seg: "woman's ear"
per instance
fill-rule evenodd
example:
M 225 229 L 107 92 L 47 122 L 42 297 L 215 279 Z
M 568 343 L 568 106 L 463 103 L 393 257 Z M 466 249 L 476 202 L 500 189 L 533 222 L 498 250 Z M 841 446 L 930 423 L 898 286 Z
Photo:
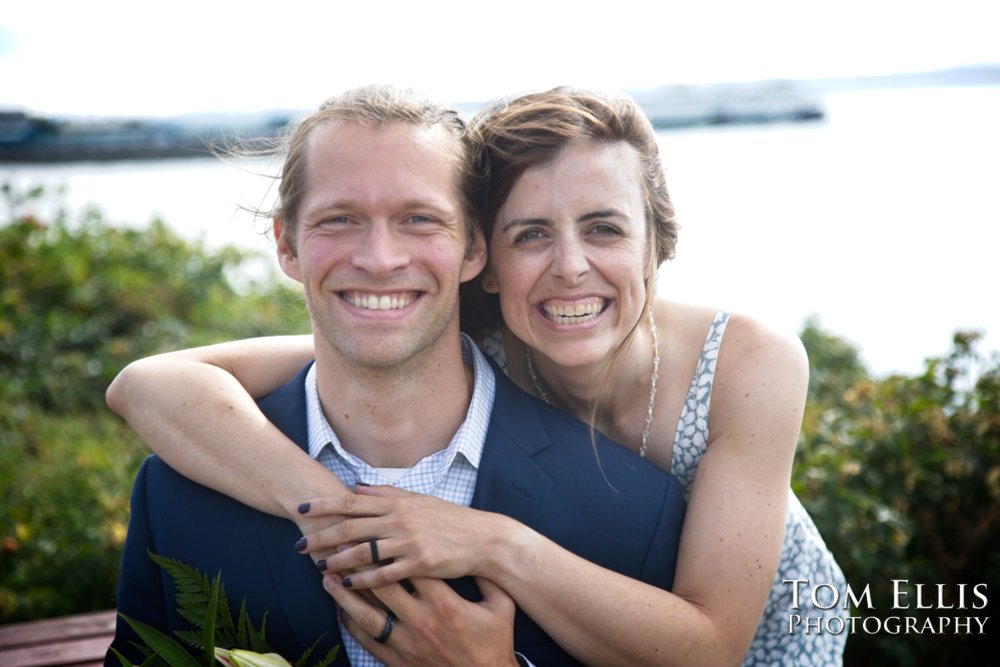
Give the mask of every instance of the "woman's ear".
M 491 267 L 488 263 L 482 274 L 481 283 L 482 288 L 485 292 L 493 294 L 498 294 L 499 290 L 497 282 Z
M 294 242 L 294 236 L 288 232 L 282 219 L 276 217 L 273 221 L 273 232 L 275 237 L 278 262 L 283 272 L 289 277 L 299 282 L 302 282 L 301 274 L 299 269 L 297 253 L 293 246 Z

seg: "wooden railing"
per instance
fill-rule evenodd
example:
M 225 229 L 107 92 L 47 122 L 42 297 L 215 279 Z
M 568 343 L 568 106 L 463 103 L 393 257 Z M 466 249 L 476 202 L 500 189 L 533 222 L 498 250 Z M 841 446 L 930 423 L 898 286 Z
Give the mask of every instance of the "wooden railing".
M 105 653 L 113 638 L 115 626 L 115 611 L 111 610 L 44 620 L 0 626 L 0 667 L 96 667 L 103 664 Z

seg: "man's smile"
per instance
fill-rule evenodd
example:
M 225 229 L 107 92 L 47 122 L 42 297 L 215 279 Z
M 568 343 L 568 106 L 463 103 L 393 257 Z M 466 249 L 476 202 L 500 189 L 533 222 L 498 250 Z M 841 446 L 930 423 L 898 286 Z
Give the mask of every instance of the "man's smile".
M 355 307 L 368 310 L 400 310 L 405 308 L 415 301 L 420 293 L 413 291 L 377 294 L 369 292 L 353 291 L 341 292 L 342 298 Z

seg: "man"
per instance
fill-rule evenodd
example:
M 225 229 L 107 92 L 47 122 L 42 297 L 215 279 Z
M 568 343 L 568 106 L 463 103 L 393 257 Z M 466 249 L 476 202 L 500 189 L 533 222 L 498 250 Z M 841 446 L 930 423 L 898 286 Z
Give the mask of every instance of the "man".
M 458 326 L 458 285 L 478 275 L 486 261 L 485 240 L 473 220 L 476 179 L 458 115 L 411 94 L 377 86 L 354 90 L 330 101 L 299 125 L 288 146 L 275 225 L 279 263 L 285 274 L 302 283 L 313 326 L 316 357 L 293 381 L 259 403 L 267 416 L 292 439 L 337 472 L 349 487 L 395 469 L 405 471 L 402 486 L 425 483 L 424 491 L 454 502 L 510 515 L 588 560 L 662 587 L 671 585 L 683 510 L 679 488 L 673 479 L 625 450 L 598 438 L 599 467 L 585 426 L 524 394 L 492 368 Z M 277 651 L 293 661 L 319 638 L 315 656 L 342 642 L 337 665 L 380 664 L 345 629 L 314 565 L 290 548 L 300 535 L 293 523 L 257 512 L 180 476 L 155 457 L 148 458 L 137 477 L 119 591 L 119 611 L 166 632 L 188 626 L 176 611 L 172 583 L 147 556 L 147 550 L 176 559 L 212 576 L 220 570 L 231 601 L 245 598 L 252 620 L 267 614 L 267 640 Z M 449 629 L 464 641 L 450 643 L 449 658 L 455 664 L 518 665 L 514 649 L 538 665 L 576 664 L 535 623 L 517 611 L 511 636 L 512 604 L 502 591 L 482 581 L 482 601 L 469 579 L 454 584 L 466 601 L 441 582 L 417 582 L 423 597 L 454 597 L 468 622 Z M 383 610 L 364 645 L 391 652 L 393 628 L 408 621 Z M 130 657 L 131 630 L 120 620 L 113 646 Z

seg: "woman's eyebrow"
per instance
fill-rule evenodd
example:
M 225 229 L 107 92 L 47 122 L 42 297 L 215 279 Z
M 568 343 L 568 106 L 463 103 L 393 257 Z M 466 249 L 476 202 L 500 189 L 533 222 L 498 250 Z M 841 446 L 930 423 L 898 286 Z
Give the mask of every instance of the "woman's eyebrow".
M 505 233 L 510 229 L 515 227 L 532 226 L 551 226 L 551 221 L 544 218 L 518 218 L 509 221 L 503 224 L 500 229 L 501 233 Z
M 586 213 L 578 218 L 578 222 L 584 222 L 592 219 L 609 218 L 623 218 L 627 217 L 623 212 L 615 208 L 609 208 L 611 209 L 600 210 Z

